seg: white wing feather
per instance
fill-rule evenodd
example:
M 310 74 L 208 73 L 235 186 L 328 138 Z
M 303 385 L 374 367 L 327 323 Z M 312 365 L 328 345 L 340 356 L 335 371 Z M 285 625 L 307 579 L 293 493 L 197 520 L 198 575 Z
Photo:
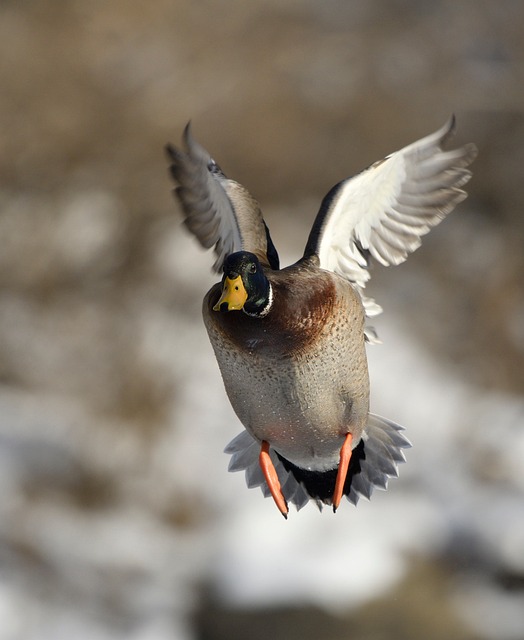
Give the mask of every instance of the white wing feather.
M 375 163 L 361 173 L 336 185 L 324 200 L 306 248 L 306 255 L 317 254 L 322 268 L 335 272 L 354 283 L 361 290 L 369 279 L 368 254 L 384 265 L 396 265 L 404 261 L 408 255 L 420 246 L 422 236 L 441 221 L 468 194 L 460 188 L 471 178 L 471 172 L 466 168 L 476 156 L 477 150 L 472 144 L 450 151 L 443 151 L 442 145 L 454 131 L 454 117 L 446 125 L 434 133 Z M 380 314 L 380 307 L 370 299 L 364 298 L 367 316 Z

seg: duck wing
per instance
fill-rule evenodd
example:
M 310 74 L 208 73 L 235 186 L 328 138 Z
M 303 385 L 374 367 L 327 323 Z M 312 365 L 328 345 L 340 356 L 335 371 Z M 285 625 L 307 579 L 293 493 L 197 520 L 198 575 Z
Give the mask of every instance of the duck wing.
M 455 120 L 453 115 L 442 128 L 375 163 L 354 177 L 342 181 L 333 187 L 323 200 L 307 242 L 304 257 L 318 256 L 320 267 L 334 272 L 353 282 L 361 293 L 370 277 L 369 262 L 370 256 L 385 266 L 401 264 L 421 243 L 421 238 L 446 217 L 468 195 L 462 188 L 472 176 L 467 168 L 477 155 L 476 145 L 469 144 L 457 149 L 445 151 L 442 145 L 454 134 Z M 382 309 L 369 298 L 362 296 L 368 317 L 380 313 Z
M 231 253 L 242 250 L 249 251 L 255 254 L 263 265 L 275 269 L 279 268 L 278 254 L 273 244 L 258 203 L 243 186 L 227 177 L 205 149 L 192 138 L 190 123 L 185 127 L 183 138 L 185 150 L 179 149 L 170 144 L 166 145 L 166 152 L 171 163 L 170 172 L 177 185 L 174 192 L 181 205 L 185 217 L 184 222 L 188 229 L 193 233 L 204 248 L 214 247 L 216 258 L 213 268 L 217 273 L 221 271 L 225 257 Z

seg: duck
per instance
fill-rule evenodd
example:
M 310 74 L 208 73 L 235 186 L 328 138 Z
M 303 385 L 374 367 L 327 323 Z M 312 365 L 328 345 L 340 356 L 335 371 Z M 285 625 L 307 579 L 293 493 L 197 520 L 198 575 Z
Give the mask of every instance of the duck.
M 440 129 L 391 154 L 332 187 L 322 201 L 299 261 L 283 268 L 257 200 L 241 184 L 228 177 L 212 157 L 193 137 L 190 122 L 184 129 L 181 148 L 166 144 L 170 172 L 185 226 L 203 247 L 215 251 L 213 269 L 221 278 L 205 295 L 202 308 L 203 319 L 230 403 L 245 429 L 226 446 L 230 471 L 244 471 L 248 488 L 261 487 L 264 496 L 272 497 L 279 512 L 287 519 L 291 503 L 299 510 L 310 502 L 331 506 L 335 513 L 344 497 L 355 505 L 361 497 L 369 499 L 375 488 L 387 489 L 389 478 L 398 477 L 398 465 L 405 461 L 404 450 L 411 446 L 400 425 L 370 411 L 370 389 L 366 345 L 380 342 L 368 320 L 382 312 L 381 307 L 364 293 L 373 260 L 384 266 L 398 265 L 420 246 L 422 237 L 445 218 L 467 195 L 463 188 L 472 176 L 469 166 L 478 153 L 473 143 L 449 150 L 444 147 L 457 129 L 454 115 Z

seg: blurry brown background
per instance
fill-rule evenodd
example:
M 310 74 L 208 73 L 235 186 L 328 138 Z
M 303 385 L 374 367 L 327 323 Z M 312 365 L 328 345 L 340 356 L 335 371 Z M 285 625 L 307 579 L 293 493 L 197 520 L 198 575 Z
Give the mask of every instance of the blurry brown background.
M 521 195 L 524 160 L 524 3 L 373 0 L 207 1 L 155 0 L 145 3 L 62 0 L 2 0 L 0 12 L 0 640 L 54 638 L 155 640 L 197 638 L 449 639 L 524 638 L 524 220 Z M 273 506 L 227 470 L 224 444 L 241 429 L 229 408 L 200 319 L 200 300 L 212 281 L 211 260 L 182 229 L 170 192 L 163 147 L 168 140 L 178 144 L 184 124 L 191 118 L 195 135 L 228 174 L 245 184 L 260 201 L 284 263 L 299 257 L 321 198 L 335 182 L 441 126 L 453 111 L 458 118 L 457 144 L 474 140 L 480 151 L 467 199 L 403 267 L 376 270 L 369 291 L 386 309 L 376 325 L 385 344 L 372 351 L 373 406 L 406 426 L 415 445 L 397 481 L 366 505 L 318 515 L 312 505 L 282 524 Z M 338 555 L 324 558 L 333 543 Z

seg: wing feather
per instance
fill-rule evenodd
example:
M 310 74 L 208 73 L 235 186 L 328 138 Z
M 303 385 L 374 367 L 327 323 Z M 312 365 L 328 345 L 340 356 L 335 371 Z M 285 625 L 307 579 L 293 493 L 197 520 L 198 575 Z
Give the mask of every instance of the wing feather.
M 369 256 L 386 266 L 399 264 L 420 246 L 422 237 L 447 216 L 468 195 L 461 189 L 471 177 L 468 167 L 477 155 L 476 145 L 470 144 L 446 152 L 441 147 L 454 134 L 455 120 L 453 116 L 441 129 L 373 164 L 361 173 L 338 184 L 324 198 L 307 243 L 304 257 L 317 256 L 321 267 L 336 272 L 356 285 L 359 290 L 364 289 L 369 277 Z M 376 314 L 379 307 L 370 298 L 364 298 L 367 315 Z
M 177 186 L 174 191 L 184 214 L 184 222 L 189 231 L 193 233 L 202 246 L 207 249 L 214 247 L 216 258 L 213 268 L 219 272 L 227 255 L 236 251 L 245 250 L 254 253 L 265 266 L 278 269 L 278 257 L 263 218 L 259 205 L 244 187 L 233 180 L 228 179 L 206 150 L 193 139 L 189 123 L 184 130 L 183 139 L 185 150 L 178 149 L 172 145 L 166 145 L 166 151 L 171 162 L 170 172 Z

